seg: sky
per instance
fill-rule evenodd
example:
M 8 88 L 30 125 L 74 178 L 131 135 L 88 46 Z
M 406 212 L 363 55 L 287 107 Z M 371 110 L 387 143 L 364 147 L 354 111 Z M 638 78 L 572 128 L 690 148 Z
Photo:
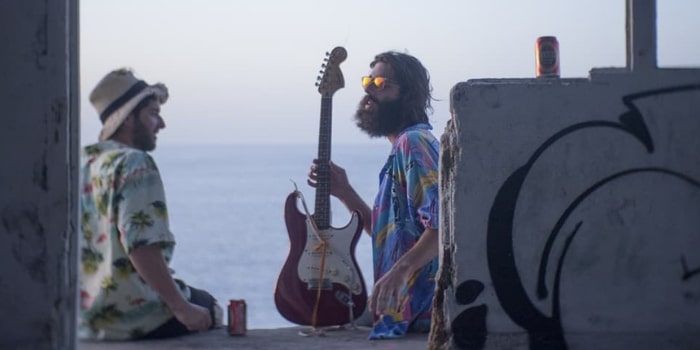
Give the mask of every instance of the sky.
M 127 66 L 148 83 L 162 82 L 168 86 L 171 97 L 161 110 L 167 127 L 159 133 L 158 144 L 259 144 L 318 143 L 321 94 L 315 85 L 326 52 L 343 45 L 349 56 L 340 66 L 346 85 L 333 94 L 332 143 L 378 143 L 387 140 L 369 137 L 357 129 L 352 118 L 363 92 L 359 78 L 370 73 L 369 63 L 376 54 L 389 50 L 408 53 L 418 58 L 429 71 L 435 99 L 430 119 L 437 137 L 442 134 L 449 119 L 449 90 L 459 82 L 484 78 L 533 78 L 535 73 L 534 43 L 539 36 L 554 35 L 560 43 L 561 78 L 586 78 L 592 68 L 626 67 L 625 0 L 391 0 L 119 0 L 80 0 L 81 144 L 96 142 L 101 125 L 88 97 L 97 82 L 111 70 Z M 700 1 L 676 0 L 657 0 L 657 58 L 659 67 L 700 67 Z

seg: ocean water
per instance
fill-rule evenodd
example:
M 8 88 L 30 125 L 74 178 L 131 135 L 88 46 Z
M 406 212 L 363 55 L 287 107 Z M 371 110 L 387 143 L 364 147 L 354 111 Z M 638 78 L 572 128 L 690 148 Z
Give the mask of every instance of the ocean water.
M 172 229 L 177 242 L 171 267 L 175 270 L 175 276 L 195 287 L 207 290 L 225 306 L 229 299 L 245 299 L 248 307 L 248 327 L 252 329 L 285 327 L 294 325 L 281 316 L 274 305 L 273 292 L 280 271 L 289 254 L 289 238 L 284 221 L 284 200 L 294 189 L 293 180 L 302 193 L 309 208 L 313 213 L 315 192 L 306 182 L 306 176 L 312 161 L 318 153 L 316 145 L 283 144 L 273 145 L 252 145 L 159 145 L 153 156 L 163 176 Z M 351 183 L 369 205 L 373 201 L 378 183 L 378 174 L 390 150 L 389 142 L 362 144 L 341 144 L 332 146 L 331 159 L 345 168 Z M 373 283 L 370 236 L 363 232 L 356 248 L 355 256 L 369 291 Z M 332 226 L 341 227 L 348 223 L 350 215 L 340 202 L 331 198 Z

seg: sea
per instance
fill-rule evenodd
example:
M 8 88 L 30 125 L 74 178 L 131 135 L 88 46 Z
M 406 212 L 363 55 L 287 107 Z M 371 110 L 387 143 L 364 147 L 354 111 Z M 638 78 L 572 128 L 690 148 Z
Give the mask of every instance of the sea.
M 160 170 L 164 183 L 171 227 L 177 241 L 171 267 L 177 277 L 190 285 L 210 292 L 224 308 L 231 299 L 244 299 L 247 304 L 247 320 L 249 329 L 264 329 L 295 326 L 280 315 L 275 306 L 273 295 L 277 279 L 283 265 L 289 256 L 289 237 L 284 220 L 284 205 L 286 197 L 296 189 L 300 190 L 310 211 L 314 210 L 315 189 L 306 183 L 309 168 L 319 151 L 316 144 L 259 144 L 195 145 L 167 144 L 159 146 L 152 154 Z M 346 169 L 349 180 L 367 203 L 371 205 L 378 186 L 378 176 L 390 150 L 390 144 L 386 141 L 382 143 L 354 144 L 334 144 L 331 148 L 331 160 Z M 363 232 L 354 253 L 368 290 L 373 285 L 371 243 L 370 236 Z M 350 221 L 350 212 L 336 199 L 331 197 L 331 226 L 343 227 Z

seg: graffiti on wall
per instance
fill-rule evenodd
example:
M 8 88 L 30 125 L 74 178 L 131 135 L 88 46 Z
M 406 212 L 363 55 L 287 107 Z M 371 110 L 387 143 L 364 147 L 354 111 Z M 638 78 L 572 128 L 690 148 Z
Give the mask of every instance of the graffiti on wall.
M 566 334 L 561 315 L 562 306 L 560 285 L 565 261 L 568 252 L 586 221 L 572 219 L 572 213 L 587 199 L 610 184 L 623 185 L 633 177 L 645 174 L 660 175 L 665 181 L 680 182 L 691 191 L 700 191 L 700 181 L 679 171 L 663 166 L 632 167 L 617 171 L 595 180 L 572 200 L 561 212 L 560 216 L 548 231 L 537 269 L 536 280 L 525 280 L 520 272 L 523 266 L 518 266 L 517 249 L 515 242 L 516 226 L 515 222 L 516 208 L 522 196 L 522 190 L 532 169 L 544 153 L 554 145 L 567 141 L 567 137 L 584 130 L 590 131 L 602 128 L 615 130 L 621 137 L 633 139 L 647 154 L 655 153 L 655 144 L 642 112 L 635 103 L 639 99 L 700 91 L 700 83 L 645 91 L 623 96 L 622 101 L 628 109 L 614 121 L 596 120 L 577 123 L 562 129 L 548 138 L 534 151 L 526 162 L 510 174 L 497 191 L 489 212 L 486 236 L 488 268 L 492 285 L 500 306 L 510 319 L 527 333 L 530 349 L 568 349 Z M 476 280 L 467 280 L 460 283 L 455 290 L 456 304 L 468 306 L 451 323 L 454 344 L 463 349 L 482 349 L 486 341 L 488 308 L 486 304 L 475 304 L 484 287 L 484 282 Z M 700 274 L 700 266 L 689 266 L 685 255 L 679 254 L 679 276 L 684 282 Z M 554 271 L 548 285 L 546 276 L 551 265 Z M 547 310 L 542 310 L 542 301 L 548 303 Z M 535 293 L 527 293 L 528 288 L 535 289 Z

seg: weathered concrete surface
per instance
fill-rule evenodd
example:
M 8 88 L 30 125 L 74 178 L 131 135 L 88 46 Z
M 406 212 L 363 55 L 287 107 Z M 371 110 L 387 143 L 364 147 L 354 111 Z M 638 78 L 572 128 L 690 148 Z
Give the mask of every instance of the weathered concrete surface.
M 291 328 L 250 330 L 246 336 L 238 337 L 228 336 L 224 329 L 182 337 L 164 340 L 129 342 L 79 342 L 77 350 L 215 350 L 219 349 L 290 350 L 360 350 L 368 349 L 385 350 L 422 350 L 428 348 L 427 334 L 411 334 L 403 339 L 375 341 L 367 340 L 368 328 L 364 327 L 354 331 L 348 330 L 330 332 L 324 337 L 304 337 L 299 335 L 299 331 L 306 328 L 292 327 Z M 570 334 L 568 338 L 578 345 L 570 347 L 571 350 L 612 349 L 628 349 L 624 346 L 632 341 L 638 343 L 634 350 L 653 350 L 678 348 L 678 344 L 691 344 L 683 349 L 700 349 L 700 343 L 692 343 L 692 335 L 679 333 L 653 334 L 623 333 L 601 333 L 592 338 L 589 334 Z M 521 333 L 493 333 L 488 335 L 483 350 L 524 350 L 529 349 L 527 336 Z
M 441 141 L 441 265 L 436 296 L 436 321 L 431 342 L 436 349 L 487 349 L 494 334 L 524 334 L 528 349 L 615 349 L 619 348 L 700 349 L 700 216 L 700 117 L 700 68 L 656 68 L 655 63 L 655 39 L 649 36 L 655 25 L 654 1 L 628 0 L 631 13 L 643 15 L 629 21 L 646 28 L 634 26 L 629 53 L 634 55 L 627 68 L 593 69 L 589 78 L 571 79 L 474 79 L 456 85 L 451 92 L 452 118 Z M 517 348 L 521 341 L 517 340 L 508 348 Z
M 226 349 L 291 350 L 295 349 L 316 350 L 327 350 L 395 349 L 408 350 L 427 349 L 427 334 L 410 334 L 401 339 L 376 341 L 368 340 L 369 328 L 361 327 L 355 330 L 346 329 L 326 332 L 324 336 L 307 337 L 299 335 L 300 331 L 309 329 L 301 327 L 289 327 L 291 328 L 249 330 L 245 336 L 229 336 L 224 329 L 218 329 L 213 331 L 170 339 L 132 342 L 79 342 L 78 350 L 155 350 Z
M 78 212 L 77 187 L 78 181 L 77 164 L 79 139 L 78 126 L 78 29 L 78 0 L 57 1 L 0 1 L 0 99 L 2 126 L 0 130 L 0 308 L 0 349 L 71 349 L 75 347 L 77 276 L 77 238 Z
M 553 342 L 556 349 L 583 348 L 582 342 L 597 342 L 617 334 L 635 334 L 623 348 L 638 348 L 657 336 L 678 342 L 666 344 L 663 349 L 700 349 L 700 234 L 700 163 L 697 156 L 700 149 L 700 69 L 650 71 L 643 76 L 621 71 L 595 71 L 591 79 L 563 79 L 554 81 L 518 80 L 473 80 L 455 87 L 452 95 L 455 113 L 451 131 L 443 137 L 441 191 L 444 220 L 442 224 L 443 244 L 437 310 L 442 311 L 443 331 L 453 330 L 457 342 L 482 344 L 487 334 L 520 331 L 533 336 L 532 350 Z

